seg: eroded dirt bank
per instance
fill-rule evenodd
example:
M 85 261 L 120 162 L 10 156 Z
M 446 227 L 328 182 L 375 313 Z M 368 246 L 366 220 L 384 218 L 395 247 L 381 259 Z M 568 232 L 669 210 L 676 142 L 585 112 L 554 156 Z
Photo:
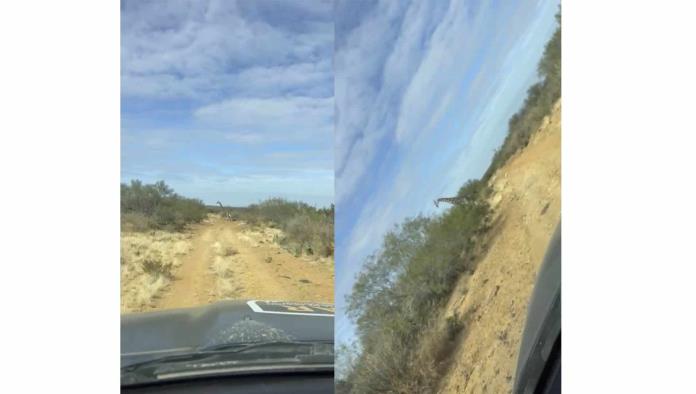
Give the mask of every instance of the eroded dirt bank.
M 482 258 L 473 274 L 461 276 L 446 308 L 445 318 L 454 314 L 465 316 L 464 331 L 456 346 L 450 367 L 441 384 L 441 393 L 511 393 L 520 342 L 529 300 L 535 281 L 537 272 L 555 227 L 560 219 L 561 197 L 561 106 L 560 100 L 528 145 L 496 172 L 489 184 L 494 190 L 490 201 L 495 213 L 494 227 L 491 232 L 487 254 Z

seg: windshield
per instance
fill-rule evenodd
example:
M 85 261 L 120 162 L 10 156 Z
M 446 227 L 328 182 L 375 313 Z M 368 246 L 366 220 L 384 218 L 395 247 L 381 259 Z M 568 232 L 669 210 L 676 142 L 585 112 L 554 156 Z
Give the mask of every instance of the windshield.
M 209 347 L 266 343 L 293 343 L 293 352 L 303 351 L 299 343 L 325 343 L 333 340 L 333 253 L 334 249 L 333 158 L 333 76 L 331 66 L 333 43 L 332 6 L 321 2 L 309 7 L 266 1 L 225 2 L 137 1 L 121 1 L 121 171 L 120 204 L 121 220 L 120 255 L 122 366 L 208 351 Z M 224 357 L 262 358 L 271 363 L 280 351 L 278 346 L 263 351 L 225 352 Z M 278 16 L 292 14 L 298 22 L 290 22 Z M 190 365 L 177 363 L 177 369 Z

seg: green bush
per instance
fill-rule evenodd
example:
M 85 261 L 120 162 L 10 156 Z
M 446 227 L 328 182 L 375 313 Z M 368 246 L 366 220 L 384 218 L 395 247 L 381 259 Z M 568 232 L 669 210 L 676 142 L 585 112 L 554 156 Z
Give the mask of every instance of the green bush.
M 244 221 L 254 226 L 263 225 L 283 230 L 285 237 L 279 241 L 282 245 L 291 250 L 297 255 L 303 254 L 325 256 L 326 257 L 333 256 L 334 240 L 334 208 L 333 204 L 328 208 L 316 208 L 305 203 L 290 201 L 280 198 L 272 198 L 245 208 L 237 208 L 232 210 L 233 217 Z
M 531 136 L 540 126 L 544 117 L 549 114 L 553 105 L 561 96 L 561 36 L 560 13 L 556 16 L 559 26 L 546 46 L 537 69 L 541 81 L 535 84 L 528 89 L 526 98 L 520 110 L 511 117 L 508 124 L 508 133 L 501 147 L 495 152 L 490 165 L 483 177 L 484 180 L 488 180 L 496 170 L 506 163 L 508 159 L 520 149 L 527 145 Z
M 124 230 L 143 231 L 155 229 L 164 229 L 178 231 L 183 230 L 187 224 L 200 222 L 206 217 L 208 210 L 200 200 L 187 198 L 177 195 L 163 180 L 153 184 L 144 184 L 138 180 L 132 180 L 130 184 L 121 184 L 121 220 Z
M 159 259 L 148 259 L 142 262 L 142 267 L 144 272 L 150 275 L 155 279 L 161 276 L 163 276 L 169 279 L 173 278 L 172 269 L 173 271 L 173 265 L 170 263 L 165 263 Z
M 121 226 L 123 230 L 128 231 L 144 232 L 145 231 L 150 230 L 156 227 L 155 219 L 144 214 L 135 212 L 131 212 L 129 213 L 122 213 L 121 218 Z
M 429 392 L 437 375 L 437 368 L 426 367 L 441 358 L 447 348 L 438 342 L 451 340 L 462 324 L 458 319 L 440 331 L 431 323 L 449 296 L 460 274 L 471 269 L 471 260 L 463 258 L 461 253 L 471 249 L 472 239 L 487 228 L 489 211 L 481 181 L 471 181 L 460 192 L 467 195 L 467 201 L 450 209 L 445 215 L 432 218 L 420 216 L 405 221 L 386 235 L 379 252 L 367 259 L 347 300 L 347 314 L 357 323 L 357 330 L 363 350 L 349 375 L 351 387 L 358 392 L 372 393 L 393 391 L 397 384 L 401 392 Z M 438 339 L 430 353 L 420 355 L 418 346 L 425 332 Z

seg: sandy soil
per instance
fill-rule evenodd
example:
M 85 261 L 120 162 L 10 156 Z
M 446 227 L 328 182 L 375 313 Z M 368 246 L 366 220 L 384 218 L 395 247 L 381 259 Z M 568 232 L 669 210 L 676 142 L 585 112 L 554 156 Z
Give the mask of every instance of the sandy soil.
M 445 316 L 456 314 L 469 317 L 464 323 L 465 330 L 456 346 L 450 367 L 441 384 L 441 393 L 506 393 L 511 392 L 527 307 L 538 269 L 556 225 L 560 219 L 561 197 L 561 105 L 559 101 L 528 145 L 495 174 L 490 183 L 494 190 L 490 203 L 494 206 L 495 220 L 487 254 L 482 258 L 473 274 L 461 277 L 447 305 Z
M 309 257 L 297 257 L 282 248 L 275 242 L 281 235 L 280 230 L 267 228 L 256 230 L 239 221 L 231 222 L 212 215 L 204 223 L 194 226 L 186 237 L 188 253 L 177 256 L 172 275 L 152 296 L 151 302 L 125 308 L 122 301 L 122 312 L 177 308 L 202 305 L 225 299 L 255 299 L 301 301 L 312 301 L 333 303 L 333 261 L 329 259 L 317 259 Z M 124 293 L 122 268 L 122 299 Z

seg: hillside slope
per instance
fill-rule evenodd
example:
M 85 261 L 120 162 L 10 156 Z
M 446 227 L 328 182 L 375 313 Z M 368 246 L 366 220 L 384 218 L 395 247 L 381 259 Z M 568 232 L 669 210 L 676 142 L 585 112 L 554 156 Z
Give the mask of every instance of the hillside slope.
M 487 253 L 481 258 L 473 274 L 464 274 L 459 280 L 447 304 L 443 320 L 452 315 L 465 316 L 463 333 L 456 343 L 449 369 L 441 382 L 440 393 L 506 393 L 511 391 L 519 348 L 529 300 L 535 281 L 537 272 L 555 227 L 560 220 L 561 196 L 561 104 L 560 99 L 526 147 L 516 154 L 490 178 L 489 185 L 493 191 L 489 201 L 494 212 L 494 225 L 489 234 Z

